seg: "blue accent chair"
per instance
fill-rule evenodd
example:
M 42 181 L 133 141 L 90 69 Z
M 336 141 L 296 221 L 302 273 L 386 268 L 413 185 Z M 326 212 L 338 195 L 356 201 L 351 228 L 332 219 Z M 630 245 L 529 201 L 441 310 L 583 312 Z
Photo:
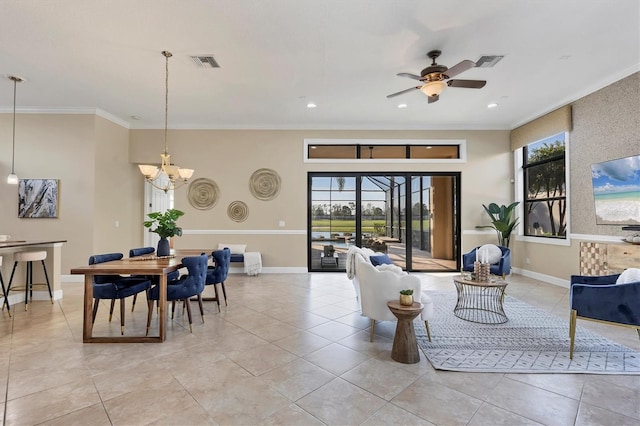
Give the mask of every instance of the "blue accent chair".
M 206 285 L 213 285 L 215 293 L 215 297 L 204 298 L 203 300 L 212 301 L 216 301 L 218 306 L 218 310 L 220 313 L 220 299 L 217 284 L 221 285 L 225 303 L 227 307 L 227 299 L 225 285 L 224 283 L 227 278 L 230 266 L 231 256 L 230 248 L 223 248 L 225 249 L 213 251 L 212 256 L 214 260 L 215 266 L 211 266 L 208 268 L 206 280 Z
M 130 249 L 129 254 L 129 258 L 140 256 L 147 256 L 154 255 L 155 251 L 155 247 L 143 247 L 137 248 Z M 152 285 L 157 285 L 159 281 L 159 276 L 155 275 L 136 275 L 135 277 L 141 278 L 143 277 L 150 280 L 152 283 Z M 178 279 L 180 275 L 179 271 L 174 271 L 167 274 L 167 281 Z M 137 294 L 135 294 L 132 303 L 132 308 L 131 310 L 133 313 L 137 299 Z
M 494 275 L 505 276 L 509 274 L 511 269 L 510 256 L 510 249 L 506 247 L 498 246 L 502 252 L 502 256 L 499 262 L 495 264 L 490 264 L 490 273 Z M 474 270 L 474 264 L 476 257 L 476 251 L 481 247 L 479 246 L 468 252 L 470 253 L 463 254 L 463 270 L 473 272 Z
M 121 334 L 124 335 L 125 319 L 125 312 L 124 308 L 125 302 L 125 298 L 148 290 L 151 286 L 151 281 L 144 277 L 124 277 L 120 275 L 95 275 L 93 285 L 93 296 L 94 300 L 93 311 L 93 322 L 95 322 L 100 299 L 111 299 L 109 321 L 111 321 L 114 310 L 115 300 L 120 300 Z M 89 258 L 89 265 L 93 265 L 116 260 L 120 260 L 124 257 L 122 253 L 109 253 L 105 254 L 94 255 Z
M 573 358 L 575 331 L 577 319 L 583 319 L 596 321 L 635 328 L 640 338 L 640 282 L 624 284 L 615 284 L 619 274 L 603 276 L 586 276 L 572 275 L 570 285 L 570 358 Z
M 173 302 L 172 307 L 172 319 L 175 308 L 175 301 L 180 300 L 184 301 L 188 315 L 190 330 L 192 333 L 192 321 L 191 308 L 189 299 L 194 296 L 198 297 L 202 320 L 204 323 L 204 318 L 201 293 L 204 289 L 207 272 L 208 255 L 204 254 L 197 256 L 190 256 L 182 259 L 182 263 L 188 270 L 188 274 L 174 280 L 168 281 L 167 286 L 167 300 Z M 149 310 L 147 324 L 147 335 L 149 330 L 153 308 L 153 302 L 159 300 L 159 286 L 154 286 L 147 294 Z

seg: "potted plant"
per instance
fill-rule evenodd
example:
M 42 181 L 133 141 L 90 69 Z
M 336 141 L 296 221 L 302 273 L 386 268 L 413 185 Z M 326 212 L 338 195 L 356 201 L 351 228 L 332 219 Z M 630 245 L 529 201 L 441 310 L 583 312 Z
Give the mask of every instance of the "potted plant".
M 399 301 L 401 305 L 406 306 L 411 306 L 413 303 L 413 290 L 410 289 L 400 290 L 400 297 Z
M 160 242 L 159 240 L 156 254 L 159 256 L 168 256 L 170 253 L 170 246 L 168 238 L 182 235 L 182 228 L 177 226 L 176 222 L 178 218 L 184 215 L 184 212 L 176 209 L 169 209 L 164 212 L 152 212 L 147 215 L 149 219 L 143 223 L 145 227 L 150 229 L 150 232 L 154 232 L 160 236 Z
M 499 246 L 509 247 L 511 233 L 518 223 L 518 218 L 513 217 L 514 208 L 520 203 L 515 201 L 508 206 L 503 205 L 499 206 L 495 203 L 492 203 L 487 206 L 483 204 L 484 209 L 491 219 L 491 225 L 477 226 L 475 228 L 494 228 L 497 234 Z

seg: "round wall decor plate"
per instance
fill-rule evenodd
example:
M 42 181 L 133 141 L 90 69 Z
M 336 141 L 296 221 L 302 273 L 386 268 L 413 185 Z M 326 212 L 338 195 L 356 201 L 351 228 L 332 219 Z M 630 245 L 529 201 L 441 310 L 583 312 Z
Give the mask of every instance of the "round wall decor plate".
M 248 208 L 247 204 L 241 201 L 234 201 L 229 204 L 227 211 L 228 215 L 233 221 L 238 222 L 242 222 L 246 220 L 248 216 Z
M 266 201 L 271 200 L 277 197 L 279 193 L 281 184 L 281 179 L 277 172 L 271 169 L 263 168 L 255 171 L 250 178 L 250 189 L 253 196 L 260 200 Z
M 200 210 L 207 210 L 213 208 L 218 201 L 220 193 L 218 186 L 213 180 L 205 178 L 198 178 L 190 183 L 188 193 L 188 200 L 193 207 Z

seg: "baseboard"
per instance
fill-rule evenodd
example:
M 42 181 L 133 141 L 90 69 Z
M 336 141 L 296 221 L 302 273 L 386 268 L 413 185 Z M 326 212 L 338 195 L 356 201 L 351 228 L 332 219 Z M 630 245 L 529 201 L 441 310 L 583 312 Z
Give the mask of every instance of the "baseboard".
M 520 275 L 535 279 L 541 281 L 556 285 L 561 287 L 568 288 L 570 287 L 570 281 L 562 279 L 556 277 L 535 272 L 523 269 L 512 267 L 512 272 L 516 273 Z
M 13 289 L 8 298 L 9 303 L 12 307 L 14 304 L 23 303 L 25 300 L 25 296 L 24 291 L 16 291 L 14 294 Z M 49 301 L 50 299 L 48 291 L 43 291 L 39 290 L 37 291 L 33 291 L 33 295 L 30 299 L 34 301 Z M 53 300 L 61 300 L 63 297 L 63 290 L 58 290 L 53 292 Z

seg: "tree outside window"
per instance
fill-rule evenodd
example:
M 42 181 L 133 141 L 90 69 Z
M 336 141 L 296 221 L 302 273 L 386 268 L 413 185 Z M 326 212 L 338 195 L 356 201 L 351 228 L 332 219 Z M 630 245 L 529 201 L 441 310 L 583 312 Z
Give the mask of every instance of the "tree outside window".
M 524 146 L 523 153 L 524 190 L 525 196 L 524 204 L 525 218 L 524 217 L 525 235 L 556 238 L 566 238 L 566 217 L 567 213 L 565 159 L 565 132 Z

